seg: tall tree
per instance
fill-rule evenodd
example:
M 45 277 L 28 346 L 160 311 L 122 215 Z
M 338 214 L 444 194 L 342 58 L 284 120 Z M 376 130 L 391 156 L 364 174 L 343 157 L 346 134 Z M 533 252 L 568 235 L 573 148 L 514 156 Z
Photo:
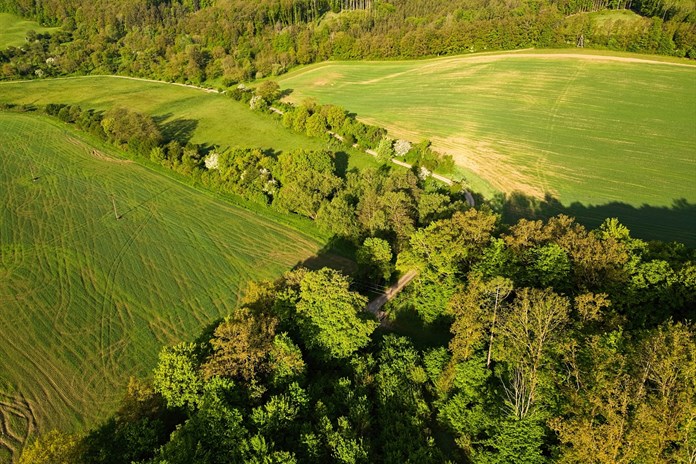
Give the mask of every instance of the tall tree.
M 335 270 L 323 269 L 315 272 L 308 272 L 300 283 L 300 297 L 295 309 L 299 318 L 298 323 L 305 343 L 321 357 L 327 359 L 339 359 L 348 357 L 370 341 L 370 336 L 378 325 L 364 310 L 368 299 L 349 290 L 349 280 Z

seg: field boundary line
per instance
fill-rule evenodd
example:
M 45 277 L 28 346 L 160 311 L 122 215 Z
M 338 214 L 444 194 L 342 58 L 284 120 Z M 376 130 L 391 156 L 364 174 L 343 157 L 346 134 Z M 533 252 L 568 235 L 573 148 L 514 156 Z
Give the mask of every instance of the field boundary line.
M 575 58 L 600 61 L 613 61 L 633 63 L 660 64 L 696 68 L 696 63 L 679 62 L 630 56 L 608 55 L 592 52 L 599 52 L 603 50 L 584 50 L 579 53 L 571 53 L 567 51 L 576 49 L 548 49 L 526 48 L 525 49 L 501 51 L 474 53 L 432 57 L 421 59 L 393 60 L 360 60 L 354 61 L 346 60 L 326 61 L 299 68 L 277 77 L 282 81 L 287 78 L 294 78 L 331 65 L 378 64 L 390 65 L 399 64 L 422 64 L 426 66 L 436 66 L 443 63 L 454 62 L 487 62 L 519 57 L 530 58 Z M 653 55 L 656 57 L 675 58 L 668 55 Z

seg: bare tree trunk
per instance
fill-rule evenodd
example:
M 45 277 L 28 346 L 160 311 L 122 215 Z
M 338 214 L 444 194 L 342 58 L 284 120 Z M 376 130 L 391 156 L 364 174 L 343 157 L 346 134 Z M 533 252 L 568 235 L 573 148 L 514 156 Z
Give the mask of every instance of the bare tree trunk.
M 499 302 L 499 297 L 500 291 L 498 287 L 496 290 L 496 296 L 495 300 L 493 317 L 492 321 L 488 351 L 487 360 L 487 368 L 490 368 L 491 361 L 492 347 L 494 339 L 494 333 L 497 315 L 498 306 Z

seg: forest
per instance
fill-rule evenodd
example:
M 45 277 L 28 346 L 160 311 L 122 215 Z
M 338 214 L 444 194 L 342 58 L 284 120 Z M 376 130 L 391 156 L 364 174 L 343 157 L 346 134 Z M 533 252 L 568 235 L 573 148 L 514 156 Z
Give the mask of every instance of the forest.
M 30 34 L 26 46 L 9 48 L 0 52 L 0 78 L 32 78 L 71 74 L 123 74 L 177 82 L 229 86 L 238 82 L 281 74 L 294 66 L 327 60 L 414 58 L 474 52 L 526 48 L 563 48 L 579 46 L 696 58 L 696 15 L 693 2 L 677 0 L 638 0 L 625 2 L 610 0 L 516 0 L 508 2 L 469 0 L 442 1 L 408 0 L 380 1 L 300 0 L 266 0 L 250 2 L 243 0 L 121 0 L 104 3 L 84 0 L 0 0 L 0 10 L 35 19 L 45 25 L 63 26 L 54 34 Z M 594 22 L 584 13 L 608 9 L 630 9 L 643 17 L 639 21 Z
M 279 152 L 266 148 L 197 145 L 166 137 L 153 116 L 117 106 L 102 112 L 56 102 L 43 107 L 6 105 L 4 111 L 40 111 L 117 148 L 143 165 L 167 169 L 198 187 L 311 220 L 333 238 L 327 247 L 349 254 L 358 267 L 351 275 L 335 269 L 297 266 L 275 281 L 249 281 L 239 308 L 192 339 L 161 348 L 155 369 L 145 378 L 131 378 L 116 413 L 79 434 L 44 430 L 24 448 L 18 462 L 25 464 L 387 463 L 695 463 L 696 451 L 696 251 L 682 244 L 640 240 L 614 218 L 591 230 L 569 216 L 506 222 L 496 205 L 469 206 L 461 185 L 443 186 L 423 173 L 450 168 L 453 160 L 431 150 L 428 141 L 418 144 L 387 139 L 385 129 L 360 122 L 344 108 L 309 101 L 297 106 L 281 106 L 279 88 L 270 83 L 251 89 L 238 83 L 278 75 L 295 66 L 330 59 L 392 59 L 536 47 L 591 47 L 696 58 L 696 17 L 693 2 L 657 0 L 579 0 L 443 1 L 409 0 L 113 0 L 0 0 L 0 9 L 62 29 L 54 34 L 30 33 L 25 46 L 0 50 L 0 79 L 27 79 L 86 74 L 119 74 L 228 89 L 225 94 L 265 113 L 273 104 L 285 113 L 273 115 L 289 130 L 326 139 L 328 149 Z M 378 320 L 365 310 L 367 303 L 409 271 L 417 277 L 385 307 L 387 318 Z M 631 9 L 646 21 L 600 28 L 584 14 L 607 9 Z M 377 168 L 347 169 L 344 150 L 355 145 L 377 151 Z M 396 168 L 389 160 L 396 154 L 418 166 L 412 170 Z
M 692 462 L 696 454 L 696 275 L 694 250 L 678 243 L 644 242 L 613 218 L 597 229 L 591 231 L 567 216 L 505 224 L 490 207 L 469 208 L 457 188 L 443 186 L 413 170 L 398 169 L 385 162 L 377 169 L 342 171 L 337 151 L 299 151 L 277 154 L 255 149 L 210 150 L 165 139 L 150 116 L 117 107 L 102 113 L 54 103 L 43 111 L 130 152 L 137 159 L 163 165 L 214 190 L 227 191 L 278 209 L 309 217 L 354 251 L 358 269 L 351 277 L 327 268 L 312 270 L 299 266 L 275 281 L 249 282 L 241 306 L 230 315 L 205 329 L 198 338 L 163 348 L 150 378 L 131 379 L 118 411 L 93 430 L 78 435 L 49 431 L 25 448 L 20 463 L 272 463 L 329 462 L 616 463 Z M 332 127 L 353 127 L 346 135 L 373 133 L 382 138 L 379 128 L 355 127 L 346 111 L 333 107 L 295 108 L 283 122 L 291 127 L 299 113 L 304 124 L 315 114 Z M 398 275 L 415 270 L 417 278 L 386 307 L 388 318 L 381 322 L 364 310 L 367 302 Z M 232 96 L 243 99 L 270 98 L 267 85 L 255 92 L 240 89 Z

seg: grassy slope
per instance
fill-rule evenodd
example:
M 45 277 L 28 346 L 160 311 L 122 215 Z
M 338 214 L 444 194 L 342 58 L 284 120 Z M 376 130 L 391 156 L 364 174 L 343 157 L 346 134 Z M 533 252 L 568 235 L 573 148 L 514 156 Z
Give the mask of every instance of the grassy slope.
M 111 409 L 127 375 L 147 375 L 162 344 L 195 338 L 207 324 L 232 310 L 247 280 L 272 278 L 315 253 L 320 247 L 317 240 L 188 188 L 133 163 L 111 159 L 106 155 L 94 155 L 91 147 L 77 134 L 43 117 L 0 113 L 0 189 L 3 199 L 0 215 L 0 394 L 0 406 L 10 419 L 17 438 L 25 435 L 30 421 L 44 431 L 55 426 L 67 431 L 85 426 Z M 4 460 L 1 444 L 17 447 L 17 439 L 0 436 L 0 461 Z M 115 220 L 111 199 L 112 194 L 122 219 Z M 32 172 L 41 178 L 32 183 Z
M 38 33 L 52 32 L 59 28 L 48 28 L 40 26 L 37 22 L 24 19 L 20 17 L 7 13 L 0 13 L 0 50 L 10 46 L 20 46 L 25 43 L 26 34 L 29 30 L 33 30 Z
M 271 116 L 250 111 L 247 106 L 223 95 L 165 83 L 140 81 L 109 76 L 99 76 L 17 82 L 0 82 L 0 103 L 20 103 L 42 105 L 48 103 L 61 103 L 76 104 L 82 107 L 103 110 L 116 106 L 121 106 L 152 114 L 164 126 L 165 132 L 185 139 L 189 138 L 194 143 L 249 147 L 271 148 L 275 150 L 290 150 L 298 148 L 319 149 L 327 148 L 326 141 L 314 138 L 309 138 L 286 129 Z M 350 150 L 349 162 L 350 166 L 363 166 L 375 163 L 368 155 L 361 154 L 356 150 Z
M 606 28 L 607 31 L 611 31 L 614 24 L 620 22 L 625 26 L 632 26 L 637 27 L 651 23 L 649 18 L 645 18 L 630 10 L 604 10 L 588 13 L 581 13 L 580 15 L 590 17 L 595 27 Z
M 344 105 L 365 119 L 386 126 L 394 136 L 417 140 L 430 137 L 438 149 L 452 153 L 459 164 L 500 190 L 510 192 L 515 190 L 540 197 L 549 193 L 567 206 L 574 202 L 595 206 L 617 201 L 636 207 L 645 204 L 655 207 L 670 207 L 676 199 L 685 199 L 692 205 L 696 198 L 696 67 L 611 61 L 583 56 L 553 57 L 545 53 L 527 52 L 404 62 L 329 62 L 300 69 L 280 78 L 281 87 L 293 89 L 292 98 L 316 97 L 319 101 Z

